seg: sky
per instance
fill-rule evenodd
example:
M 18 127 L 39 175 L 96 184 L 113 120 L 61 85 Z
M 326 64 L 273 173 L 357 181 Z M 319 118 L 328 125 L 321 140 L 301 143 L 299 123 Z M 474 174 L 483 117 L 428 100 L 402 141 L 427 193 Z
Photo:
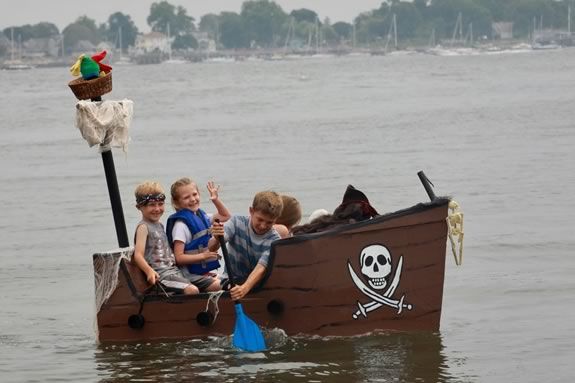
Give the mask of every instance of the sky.
M 95 20 L 97 24 L 104 23 L 112 13 L 121 12 L 130 15 L 138 28 L 142 33 L 150 30 L 146 22 L 151 4 L 161 0 L 99 0 L 95 1 L 65 0 L 0 0 L 0 30 L 8 27 L 39 23 L 44 21 L 53 23 L 61 30 L 81 16 L 85 15 Z M 362 12 L 378 8 L 383 0 L 275 0 L 287 14 L 294 9 L 307 8 L 317 12 L 321 20 L 328 16 L 332 23 L 339 21 L 351 22 L 353 18 Z M 187 9 L 187 13 L 198 21 L 202 15 L 224 11 L 240 12 L 242 0 L 167 0 L 175 6 L 182 6 Z

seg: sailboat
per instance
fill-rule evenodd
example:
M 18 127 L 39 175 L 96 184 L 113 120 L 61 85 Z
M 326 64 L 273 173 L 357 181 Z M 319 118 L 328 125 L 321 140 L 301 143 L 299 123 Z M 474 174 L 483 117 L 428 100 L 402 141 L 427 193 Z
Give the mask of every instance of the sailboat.
M 397 36 L 397 22 L 396 15 L 394 12 L 393 16 L 392 23 L 388 32 L 386 43 L 384 48 L 384 52 L 387 53 L 389 44 L 393 36 L 394 41 L 394 48 L 396 51 L 398 47 Z M 392 34 L 392 29 L 393 31 L 393 35 Z
M 182 59 L 174 59 L 172 56 L 172 40 L 170 32 L 170 26 L 169 22 L 167 26 L 168 44 L 168 60 L 165 60 L 161 63 L 170 64 L 183 64 L 187 63 L 187 61 Z
M 118 31 L 118 39 L 119 55 L 118 59 L 114 61 L 114 65 L 130 65 L 131 61 L 129 57 L 125 56 L 123 56 L 123 45 L 122 28 L 123 27 L 119 26 Z
M 26 70 L 34 68 L 34 67 L 28 64 L 24 63 L 21 59 L 21 35 L 19 35 L 18 54 L 19 58 L 17 59 L 14 58 L 14 53 L 15 49 L 14 44 L 14 32 L 12 27 L 11 29 L 11 59 L 3 63 L 2 69 L 9 70 Z

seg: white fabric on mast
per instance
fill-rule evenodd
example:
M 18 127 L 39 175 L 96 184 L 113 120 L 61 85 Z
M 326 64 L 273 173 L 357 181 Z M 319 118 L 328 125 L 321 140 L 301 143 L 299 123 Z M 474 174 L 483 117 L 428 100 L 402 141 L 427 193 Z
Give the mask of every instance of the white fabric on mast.
M 83 100 L 76 103 L 76 126 L 80 130 L 83 137 L 88 143 L 90 147 L 97 145 L 101 145 L 100 150 L 105 151 L 110 149 L 110 147 L 121 147 L 125 153 L 129 140 L 129 136 L 128 132 L 133 116 L 133 101 L 125 99 L 120 101 L 115 101 L 107 100 L 99 102 L 95 102 Z

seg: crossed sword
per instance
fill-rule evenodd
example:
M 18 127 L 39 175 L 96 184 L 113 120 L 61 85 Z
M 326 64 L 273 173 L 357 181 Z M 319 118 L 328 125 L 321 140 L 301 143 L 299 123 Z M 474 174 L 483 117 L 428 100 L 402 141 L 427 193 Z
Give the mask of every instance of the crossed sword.
M 402 312 L 403 308 L 407 308 L 407 310 L 411 310 L 413 306 L 410 304 L 404 304 L 405 293 L 398 301 L 390 298 L 395 291 L 399 283 L 402 267 L 403 257 L 400 257 L 392 282 L 390 286 L 383 295 L 368 287 L 358 276 L 355 272 L 349 260 L 348 261 L 348 268 L 353 281 L 360 291 L 373 300 L 365 305 L 358 301 L 358 310 L 352 315 L 355 320 L 361 315 L 367 318 L 367 313 L 377 309 L 382 306 L 385 305 L 398 309 L 398 315 Z

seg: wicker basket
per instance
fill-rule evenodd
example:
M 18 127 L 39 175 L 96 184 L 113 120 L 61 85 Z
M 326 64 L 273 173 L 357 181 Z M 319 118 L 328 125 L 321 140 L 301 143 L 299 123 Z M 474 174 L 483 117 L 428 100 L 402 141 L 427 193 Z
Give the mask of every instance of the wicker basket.
M 73 80 L 68 84 L 77 99 L 82 100 L 90 99 L 98 97 L 110 92 L 111 92 L 112 88 L 112 73 L 110 72 L 104 76 L 89 80 L 85 80 L 81 77 Z

